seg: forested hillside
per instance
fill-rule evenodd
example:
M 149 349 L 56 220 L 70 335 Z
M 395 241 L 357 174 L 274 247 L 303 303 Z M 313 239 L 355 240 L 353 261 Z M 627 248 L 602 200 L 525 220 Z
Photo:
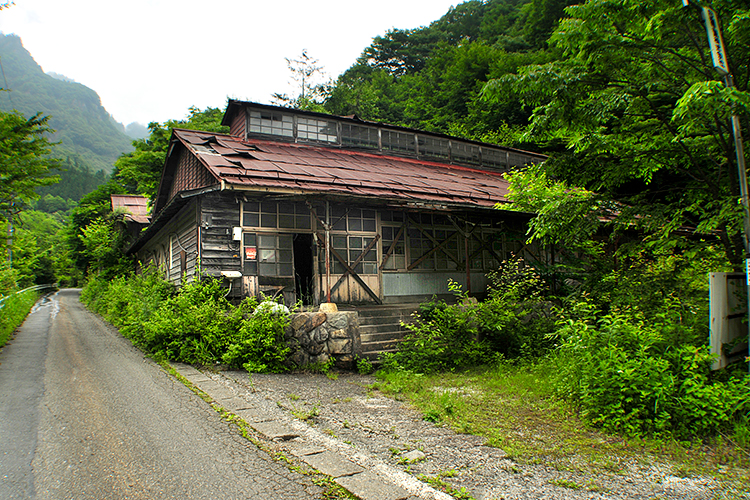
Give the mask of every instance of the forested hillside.
M 55 131 L 52 140 L 60 143 L 54 150 L 55 155 L 86 166 L 93 172 L 100 170 L 110 173 L 114 163 L 121 154 L 132 151 L 131 138 L 126 135 L 121 124 L 117 123 L 102 106 L 99 97 L 95 91 L 79 83 L 46 74 L 23 46 L 20 38 L 14 35 L 0 35 L 0 59 L 5 79 L 0 82 L 0 87 L 7 88 L 8 92 L 0 92 L 0 110 L 8 111 L 16 109 L 26 116 L 32 116 L 39 112 L 50 117 L 49 124 Z
M 375 38 L 352 67 L 339 77 L 324 105 L 327 111 L 342 115 L 356 114 L 360 118 L 391 123 L 528 148 L 537 149 L 532 140 L 522 145 L 513 130 L 526 125 L 531 111 L 510 95 L 505 101 L 489 102 L 483 99 L 482 89 L 488 81 L 517 71 L 521 66 L 546 62 L 554 58 L 545 43 L 570 0 L 473 0 L 458 5 L 427 27 L 412 29 L 395 29 Z

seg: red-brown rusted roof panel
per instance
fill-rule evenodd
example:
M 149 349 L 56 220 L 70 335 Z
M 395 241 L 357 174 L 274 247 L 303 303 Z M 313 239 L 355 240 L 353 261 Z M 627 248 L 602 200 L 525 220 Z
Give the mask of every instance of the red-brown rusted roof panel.
M 397 157 L 331 147 L 253 140 L 244 141 L 234 137 L 178 130 L 174 133 L 186 143 L 196 145 L 193 150 L 214 173 L 228 184 L 240 186 L 256 186 L 268 188 L 308 190 L 314 192 L 345 193 L 359 196 L 397 198 L 428 201 L 477 204 L 483 206 L 505 201 L 508 184 L 500 174 L 437 162 Z
M 125 211 L 125 213 L 136 216 L 146 216 L 149 214 L 148 205 L 148 198 L 138 195 L 111 195 L 112 210 L 120 209 Z

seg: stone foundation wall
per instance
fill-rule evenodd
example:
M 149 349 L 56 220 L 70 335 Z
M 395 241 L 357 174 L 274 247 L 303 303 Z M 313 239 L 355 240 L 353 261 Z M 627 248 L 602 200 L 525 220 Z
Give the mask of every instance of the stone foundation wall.
M 285 338 L 292 350 L 289 360 L 299 367 L 303 367 L 310 364 L 328 362 L 332 357 L 337 367 L 351 369 L 356 367 L 356 357 L 361 356 L 362 352 L 357 312 L 351 311 L 345 312 L 305 312 L 292 315 L 290 323 L 285 332 Z

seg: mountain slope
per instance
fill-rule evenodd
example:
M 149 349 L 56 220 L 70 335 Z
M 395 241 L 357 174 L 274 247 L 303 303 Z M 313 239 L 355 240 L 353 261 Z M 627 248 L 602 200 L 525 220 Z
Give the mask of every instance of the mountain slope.
M 0 81 L 0 87 L 7 87 L 10 92 L 0 92 L 0 110 L 8 111 L 15 109 L 28 116 L 41 112 L 50 116 L 50 126 L 57 131 L 52 139 L 61 143 L 54 152 L 59 156 L 77 158 L 90 167 L 91 171 L 103 170 L 108 173 L 112 170 L 114 161 L 123 153 L 132 151 L 131 138 L 126 135 L 122 125 L 116 122 L 102 106 L 99 97 L 95 91 L 81 84 L 73 82 L 58 75 L 53 76 L 46 74 L 24 47 L 18 35 L 0 35 L 0 62 L 6 80 Z

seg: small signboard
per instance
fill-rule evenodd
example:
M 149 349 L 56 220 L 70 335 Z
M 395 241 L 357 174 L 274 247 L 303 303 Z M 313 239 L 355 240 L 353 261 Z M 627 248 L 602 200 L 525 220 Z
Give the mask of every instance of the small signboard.
M 257 256 L 257 248 L 255 247 L 245 247 L 245 260 L 256 260 Z

